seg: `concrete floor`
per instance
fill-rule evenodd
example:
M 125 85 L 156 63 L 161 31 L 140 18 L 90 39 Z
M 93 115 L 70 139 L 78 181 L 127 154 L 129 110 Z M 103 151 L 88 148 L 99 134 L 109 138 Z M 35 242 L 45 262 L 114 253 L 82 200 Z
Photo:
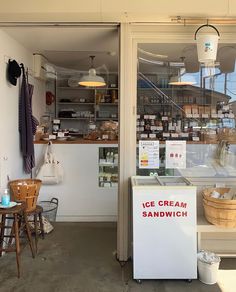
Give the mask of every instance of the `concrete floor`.
M 218 283 L 214 285 L 206 285 L 197 280 L 188 283 L 182 280 L 144 280 L 141 285 L 132 279 L 132 262 L 130 261 L 123 266 L 116 260 L 116 226 L 112 223 L 56 223 L 54 232 L 46 236 L 45 240 L 39 240 L 39 252 L 35 259 L 32 259 L 28 245 L 23 250 L 21 256 L 21 261 L 22 275 L 19 280 L 16 276 L 16 265 L 14 252 L 0 258 L 0 292 L 26 292 L 30 291 L 37 292 L 75 292 L 137 292 L 142 291 L 149 292 L 182 292 L 186 291 L 197 292 L 211 292 L 215 291 L 236 292 L 236 259 L 223 259 L 220 266 L 219 277 Z

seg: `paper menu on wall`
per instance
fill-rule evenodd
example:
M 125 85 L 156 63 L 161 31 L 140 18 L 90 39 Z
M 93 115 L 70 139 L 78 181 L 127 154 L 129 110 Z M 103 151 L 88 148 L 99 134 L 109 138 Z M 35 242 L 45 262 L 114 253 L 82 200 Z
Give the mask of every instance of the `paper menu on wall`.
M 175 168 L 184 169 L 186 168 L 186 141 L 166 141 L 166 168 L 171 169 Z
M 140 140 L 139 143 L 139 168 L 155 169 L 159 168 L 159 141 L 144 141 Z

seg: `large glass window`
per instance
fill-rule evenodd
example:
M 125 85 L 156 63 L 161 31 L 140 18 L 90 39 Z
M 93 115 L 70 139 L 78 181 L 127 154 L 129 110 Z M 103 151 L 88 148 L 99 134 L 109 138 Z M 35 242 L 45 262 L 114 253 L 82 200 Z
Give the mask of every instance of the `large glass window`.
M 232 177 L 236 176 L 236 131 L 235 127 L 236 101 L 236 78 L 235 63 L 236 49 L 229 44 L 219 44 L 217 59 L 214 66 L 206 66 L 198 62 L 196 45 L 186 44 L 155 43 L 157 44 L 138 44 L 138 51 L 137 109 L 137 175 L 178 175 L 202 177 Z M 154 164 L 142 166 L 139 151 L 143 151 L 145 143 L 140 146 L 139 141 L 159 141 L 159 163 L 154 168 Z M 186 153 L 185 164 L 181 164 L 171 158 L 183 157 Z M 179 142 L 185 154 L 175 153 L 175 148 Z M 150 153 L 146 155 L 152 156 L 152 149 L 148 145 Z M 176 141 L 177 143 L 171 143 L 166 141 Z

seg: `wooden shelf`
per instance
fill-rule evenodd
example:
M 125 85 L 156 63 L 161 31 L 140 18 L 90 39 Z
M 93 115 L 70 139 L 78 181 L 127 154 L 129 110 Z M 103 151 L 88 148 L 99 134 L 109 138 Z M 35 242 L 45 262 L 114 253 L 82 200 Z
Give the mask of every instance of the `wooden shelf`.
M 118 103 L 100 103 L 96 105 L 103 106 L 118 106 Z
M 143 106 L 141 105 L 146 106 L 163 106 L 168 105 L 168 106 L 173 104 L 171 103 L 142 103 L 144 104 L 139 104 L 139 106 Z
M 101 118 L 103 117 L 97 117 L 96 120 L 111 120 L 118 121 L 118 118 L 107 117 Z
M 118 90 L 118 89 L 116 86 L 115 88 L 111 87 L 105 87 L 103 88 L 97 88 L 94 90 L 98 90 L 102 89 L 105 90 L 103 89 L 112 90 Z
M 62 86 L 59 86 L 56 88 L 61 89 L 77 90 L 118 90 L 117 86 L 116 88 L 108 87 L 99 87 L 101 88 L 93 87 L 78 87 L 80 86 L 76 87 Z
M 61 88 L 60 86 L 56 88 L 60 89 L 64 89 L 75 90 L 93 90 L 96 88 L 82 87 L 78 87 L 80 86 L 76 87 L 62 86 Z
M 58 104 L 62 105 L 60 104 L 70 105 L 68 104 L 73 105 L 95 105 L 95 103 L 89 103 L 83 102 L 85 103 L 77 102 L 58 102 Z
M 75 85 L 75 87 L 70 87 L 68 83 L 68 76 L 61 73 L 61 78 L 57 79 L 56 90 L 56 97 L 55 116 L 62 121 L 64 127 L 68 128 L 72 120 L 79 125 L 84 129 L 86 121 L 93 120 L 99 124 L 103 121 L 111 120 L 118 121 L 118 117 L 112 119 L 111 115 L 117 113 L 118 106 L 118 102 L 116 103 L 108 102 L 110 103 L 96 103 L 96 94 L 104 95 L 109 94 L 110 96 L 114 89 L 118 99 L 119 86 L 118 85 L 118 73 L 111 73 L 111 77 L 105 86 L 101 87 L 88 87 L 82 86 L 77 83 L 70 85 Z M 65 113 L 64 118 L 62 110 L 73 109 L 73 111 L 78 113 L 72 115 L 72 117 L 70 113 Z M 85 111 L 88 111 L 95 116 L 92 117 L 87 117 Z M 111 117 L 103 117 L 103 114 L 100 112 L 104 112 L 104 116 L 108 115 Z M 57 117 L 61 113 L 62 117 Z M 113 101 L 110 98 L 109 101 Z M 99 111 L 101 117 L 99 117 Z M 83 114 L 84 111 L 85 116 Z
M 101 167 L 117 167 L 118 165 L 119 164 L 111 163 L 106 163 L 108 164 L 104 163 L 99 163 L 98 165 Z
M 74 117 L 76 118 L 71 117 L 73 118 L 67 118 L 59 117 L 56 119 L 65 120 L 83 120 L 94 119 L 94 117 L 82 117 L 84 118 L 80 117 L 82 118 L 77 117 L 79 118 Z

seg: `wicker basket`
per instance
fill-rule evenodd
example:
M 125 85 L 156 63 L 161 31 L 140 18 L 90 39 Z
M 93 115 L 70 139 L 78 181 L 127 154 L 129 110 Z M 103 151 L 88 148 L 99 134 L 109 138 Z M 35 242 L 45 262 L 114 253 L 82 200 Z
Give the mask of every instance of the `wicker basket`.
M 26 203 L 26 211 L 29 212 L 35 210 L 39 193 L 40 188 L 42 183 L 42 181 L 38 179 L 17 179 L 19 180 L 14 180 L 9 182 L 9 186 L 11 191 L 12 199 L 15 201 L 22 202 L 22 201 Z
M 41 201 L 38 203 L 43 209 L 43 216 L 47 218 L 50 222 L 52 222 L 56 221 L 56 218 L 58 206 L 58 200 L 57 198 L 53 198 L 49 201 Z
M 230 188 L 211 188 L 203 191 L 203 204 L 205 215 L 207 221 L 215 225 L 222 227 L 232 228 L 236 227 L 236 200 L 219 199 L 213 198 L 210 196 L 213 191 L 216 191 L 222 195 L 230 190 Z
M 234 128 L 222 128 L 218 130 L 219 134 L 218 135 L 218 139 L 219 141 L 224 140 L 229 142 L 234 143 L 236 142 L 236 129 Z

